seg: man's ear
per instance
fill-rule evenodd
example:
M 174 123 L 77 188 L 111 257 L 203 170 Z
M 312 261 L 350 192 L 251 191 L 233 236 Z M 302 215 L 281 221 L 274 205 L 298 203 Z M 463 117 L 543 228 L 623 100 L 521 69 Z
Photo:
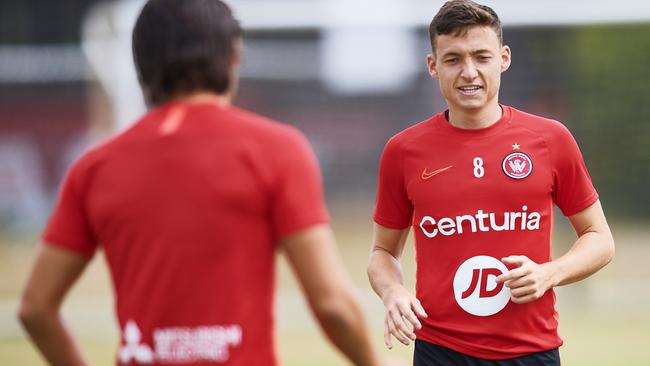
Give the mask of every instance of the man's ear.
M 433 54 L 428 54 L 426 58 L 427 65 L 428 71 L 431 77 L 435 79 L 438 79 L 437 65 L 436 60 L 436 56 Z
M 505 45 L 503 46 L 502 47 L 501 53 L 502 61 L 501 68 L 501 72 L 505 72 L 510 67 L 511 63 L 511 50 L 509 46 Z
M 234 39 L 232 44 L 231 65 L 238 68 L 241 64 L 242 60 L 243 48 L 243 40 L 241 37 L 237 37 L 239 38 Z

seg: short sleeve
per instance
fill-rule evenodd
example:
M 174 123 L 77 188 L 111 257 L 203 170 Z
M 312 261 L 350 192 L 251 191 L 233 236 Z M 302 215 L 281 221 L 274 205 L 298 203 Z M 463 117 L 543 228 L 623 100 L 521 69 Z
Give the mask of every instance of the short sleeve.
M 575 140 L 567 128 L 561 125 L 557 135 L 551 143 L 551 154 L 554 164 L 554 185 L 553 198 L 555 203 L 562 211 L 565 216 L 570 216 L 579 212 L 587 208 L 597 201 L 598 195 L 593 185 L 589 174 L 578 146 Z
M 377 224 L 394 229 L 403 229 L 409 226 L 412 220 L 413 208 L 411 201 L 408 198 L 404 181 L 402 161 L 401 153 L 395 136 L 386 145 L 380 159 L 379 168 L 378 185 L 375 210 L 374 215 L 374 220 Z
M 275 235 L 279 238 L 308 228 L 315 225 L 329 222 L 329 215 L 325 205 L 322 178 L 318 162 L 306 138 L 297 131 L 288 137 L 281 149 L 282 153 L 278 157 L 277 179 L 272 192 L 272 205 L 271 212 Z
M 58 198 L 45 230 L 42 236 L 43 241 L 48 245 L 52 245 L 73 251 L 86 256 L 92 256 L 96 250 L 97 244 L 94 239 L 85 208 L 82 181 L 83 170 L 81 162 L 77 162 L 68 172 L 61 187 Z

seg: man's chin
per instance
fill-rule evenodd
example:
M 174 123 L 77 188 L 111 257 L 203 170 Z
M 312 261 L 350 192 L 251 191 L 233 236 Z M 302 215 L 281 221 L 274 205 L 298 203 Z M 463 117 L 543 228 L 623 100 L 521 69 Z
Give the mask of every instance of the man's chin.
M 481 101 L 478 100 L 474 101 L 464 101 L 456 103 L 453 103 L 453 107 L 456 109 L 462 110 L 470 112 L 471 111 L 478 111 L 484 109 L 487 105 L 486 101 Z M 451 104 L 450 107 L 452 106 Z

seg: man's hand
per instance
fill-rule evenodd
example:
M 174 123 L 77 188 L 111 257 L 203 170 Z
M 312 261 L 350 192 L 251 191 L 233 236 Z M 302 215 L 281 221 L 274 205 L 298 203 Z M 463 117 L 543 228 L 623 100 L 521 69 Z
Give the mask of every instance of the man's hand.
M 409 229 L 391 229 L 375 223 L 373 229 L 373 244 L 370 255 L 368 267 L 368 274 L 370 282 L 373 288 L 383 301 L 386 311 L 384 325 L 384 340 L 388 349 L 392 349 L 392 335 L 405 345 L 416 339 L 414 331 L 423 327 L 418 318 L 426 318 L 427 315 L 419 300 L 408 292 L 403 286 L 402 273 L 399 259 L 404 248 Z
M 552 262 L 542 264 L 538 264 L 523 255 L 515 255 L 502 258 L 502 262 L 507 265 L 516 267 L 496 278 L 496 283 L 504 283 L 506 287 L 510 288 L 512 302 L 519 304 L 524 304 L 539 299 L 544 295 L 546 291 L 554 286 L 553 279 L 553 269 Z
M 384 335 L 384 340 L 387 347 L 392 350 L 392 340 L 391 336 L 393 336 L 405 345 L 409 345 L 411 341 L 416 339 L 414 332 L 415 329 L 420 329 L 422 326 L 418 318 L 426 318 L 427 315 L 419 300 L 413 296 L 401 285 L 395 285 L 385 292 L 385 296 L 382 299 L 386 309 Z

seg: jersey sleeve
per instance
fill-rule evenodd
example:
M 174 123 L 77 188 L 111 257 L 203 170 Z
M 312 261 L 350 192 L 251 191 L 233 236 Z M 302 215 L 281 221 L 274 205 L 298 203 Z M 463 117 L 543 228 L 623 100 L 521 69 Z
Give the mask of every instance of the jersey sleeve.
M 562 211 L 565 216 L 570 216 L 579 212 L 587 208 L 597 201 L 598 195 L 593 185 L 589 174 L 578 146 L 575 140 L 567 128 L 561 125 L 559 131 L 552 144 L 551 154 L 554 164 L 554 184 L 553 199 L 555 203 Z
M 329 222 L 329 215 L 325 204 L 321 172 L 316 158 L 307 140 L 302 134 L 296 131 L 283 144 L 278 161 L 279 166 L 277 178 L 273 193 L 271 213 L 275 236 L 279 238 L 308 228 L 315 225 Z
M 60 247 L 89 257 L 93 255 L 98 245 L 94 239 L 85 208 L 82 181 L 83 168 L 81 163 L 77 161 L 68 172 L 63 182 L 53 211 L 50 217 L 42 237 L 45 244 Z
M 386 145 L 380 159 L 379 168 L 378 185 L 374 215 L 374 220 L 377 224 L 394 229 L 403 229 L 409 226 L 412 219 L 413 209 L 412 204 L 407 195 L 404 178 L 401 154 L 396 138 L 392 138 Z

